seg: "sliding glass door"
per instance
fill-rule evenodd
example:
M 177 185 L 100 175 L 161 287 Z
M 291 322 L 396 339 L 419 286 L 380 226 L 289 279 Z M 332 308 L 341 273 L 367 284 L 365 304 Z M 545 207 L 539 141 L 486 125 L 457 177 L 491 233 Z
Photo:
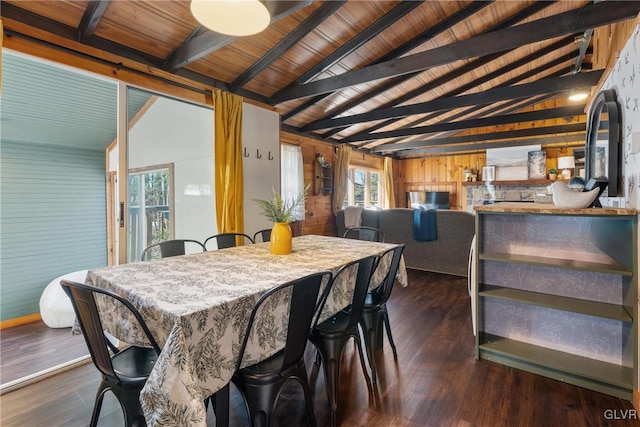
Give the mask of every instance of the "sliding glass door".
M 126 253 L 126 262 L 138 261 L 143 250 L 150 244 L 176 238 L 202 240 L 216 233 L 214 185 L 214 160 L 213 113 L 211 109 L 138 89 L 128 88 L 126 92 L 127 149 L 126 188 L 126 197 L 121 200 L 126 233 L 126 237 L 120 245 L 120 250 Z

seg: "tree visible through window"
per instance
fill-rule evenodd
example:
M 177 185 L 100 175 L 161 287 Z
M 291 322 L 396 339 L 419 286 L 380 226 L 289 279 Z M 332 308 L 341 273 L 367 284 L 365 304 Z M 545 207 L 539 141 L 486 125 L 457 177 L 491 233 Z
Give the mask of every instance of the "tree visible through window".
M 172 175 L 169 167 L 140 171 L 133 171 L 129 173 L 128 183 L 129 205 L 129 218 L 130 230 L 128 234 L 129 253 L 129 262 L 137 261 L 142 251 L 151 244 L 168 240 L 172 237 L 170 232 L 171 208 L 170 191 L 172 184 Z
M 348 182 L 349 190 L 347 196 L 344 201 L 344 206 L 350 205 L 355 206 L 361 206 L 366 208 L 379 207 L 382 199 L 381 193 L 382 189 L 381 180 L 381 172 L 376 170 L 371 170 L 359 168 L 350 168 Z

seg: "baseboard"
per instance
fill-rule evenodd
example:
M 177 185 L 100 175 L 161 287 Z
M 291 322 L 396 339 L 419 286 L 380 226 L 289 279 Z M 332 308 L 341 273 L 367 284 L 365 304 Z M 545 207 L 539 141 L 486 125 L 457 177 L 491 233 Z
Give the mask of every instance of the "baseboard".
M 35 313 L 30 315 L 29 315 L 11 319 L 3 320 L 5 321 L 0 321 L 0 330 L 29 323 L 30 323 L 42 320 L 40 313 Z
M 640 390 L 633 389 L 633 405 L 636 410 L 640 412 Z

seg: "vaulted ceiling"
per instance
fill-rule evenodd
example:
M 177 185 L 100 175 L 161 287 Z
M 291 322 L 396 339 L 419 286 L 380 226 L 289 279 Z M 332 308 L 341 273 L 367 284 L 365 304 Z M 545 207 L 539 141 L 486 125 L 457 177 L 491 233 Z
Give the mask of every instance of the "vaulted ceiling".
M 364 149 L 401 158 L 483 150 L 490 147 L 532 144 L 583 142 L 586 126 L 585 103 L 568 103 L 566 94 L 574 88 L 593 88 L 602 76 L 603 70 L 591 69 L 592 29 L 635 17 L 640 11 L 639 1 L 472 1 L 266 1 L 272 13 L 272 23 L 261 34 L 240 38 L 222 35 L 201 27 L 191 14 L 188 1 L 51 1 L 3 0 L 1 8 L 6 37 L 24 37 L 67 50 L 81 50 L 58 40 L 74 41 L 95 48 L 81 55 L 126 68 L 133 62 L 158 69 L 271 105 L 281 114 L 283 129 L 338 144 L 347 143 Z

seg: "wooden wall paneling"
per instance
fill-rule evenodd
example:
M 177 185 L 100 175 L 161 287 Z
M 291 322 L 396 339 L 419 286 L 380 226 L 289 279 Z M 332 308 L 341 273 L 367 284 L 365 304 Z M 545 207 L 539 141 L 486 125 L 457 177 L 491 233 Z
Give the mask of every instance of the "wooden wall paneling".
M 332 236 L 336 235 L 337 230 L 332 209 L 332 196 L 326 195 L 314 195 L 310 192 L 307 199 L 305 220 L 301 224 L 301 234 L 316 234 Z M 318 153 L 322 154 L 327 162 L 335 166 L 335 145 L 311 138 L 282 131 L 281 136 L 281 142 L 301 146 L 304 164 L 304 179 L 305 185 L 313 183 L 314 175 L 314 163 Z M 380 156 L 367 154 L 354 150 L 352 154 L 351 165 L 379 169 L 384 169 L 384 158 Z M 401 188 L 398 184 L 398 177 L 400 173 L 401 165 L 400 161 L 394 161 L 394 175 L 396 201 L 397 207 L 404 197 L 404 192 L 400 195 Z

